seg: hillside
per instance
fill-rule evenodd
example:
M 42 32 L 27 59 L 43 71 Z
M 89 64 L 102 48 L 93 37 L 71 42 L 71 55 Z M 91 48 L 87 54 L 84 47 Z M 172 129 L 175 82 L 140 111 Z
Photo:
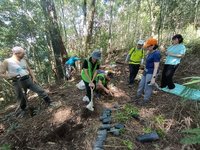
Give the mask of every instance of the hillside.
M 114 98 L 106 97 L 102 97 L 99 99 L 95 99 L 95 111 L 93 112 L 88 111 L 85 107 L 86 104 L 82 101 L 85 91 L 80 90 L 75 86 L 80 80 L 80 76 L 76 76 L 74 81 L 67 82 L 66 81 L 58 85 L 50 85 L 45 87 L 52 99 L 56 105 L 52 108 L 47 108 L 44 104 L 40 103 L 39 99 L 29 92 L 29 113 L 23 118 L 17 118 L 12 114 L 16 106 L 13 104 L 8 105 L 0 114 L 1 121 L 0 126 L 0 144 L 7 148 L 25 150 L 47 150 L 51 149 L 68 150 L 92 150 L 95 140 L 97 136 L 97 132 L 101 124 L 99 119 L 104 109 L 108 108 L 112 110 L 112 125 L 118 123 L 122 123 L 126 126 L 119 136 L 115 136 L 109 132 L 104 145 L 104 150 L 125 150 L 129 149 L 144 150 L 162 150 L 200 149 L 199 145 L 185 146 L 180 143 L 180 140 L 184 135 L 180 132 L 184 129 L 193 128 L 197 127 L 200 120 L 199 113 L 199 105 L 197 102 L 189 101 L 185 101 L 181 98 L 173 95 L 156 90 L 154 93 L 150 102 L 147 106 L 140 106 L 134 103 L 134 98 L 138 84 L 136 82 L 133 88 L 127 87 L 128 66 L 118 64 L 114 69 L 115 73 L 115 77 L 112 82 L 114 94 Z M 147 143 L 141 143 L 136 141 L 136 137 L 141 134 L 152 131 L 157 131 L 160 137 L 158 141 Z M 182 82 L 181 78 L 190 75 L 189 69 L 192 68 L 183 64 L 187 61 L 183 59 L 183 63 L 180 67 L 175 80 Z M 140 118 L 130 117 L 124 112 L 133 111 L 138 110 Z M 199 69 L 193 72 L 193 75 L 199 75 Z M 199 67 L 195 62 L 193 65 Z

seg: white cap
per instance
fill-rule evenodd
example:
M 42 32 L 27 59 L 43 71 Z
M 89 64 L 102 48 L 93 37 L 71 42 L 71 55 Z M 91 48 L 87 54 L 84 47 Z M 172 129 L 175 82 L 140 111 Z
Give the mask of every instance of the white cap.
M 24 52 L 24 49 L 21 47 L 17 46 L 12 48 L 12 52 L 15 53 Z
M 142 40 L 140 40 L 136 43 L 139 45 L 143 45 L 144 43 L 144 41 Z

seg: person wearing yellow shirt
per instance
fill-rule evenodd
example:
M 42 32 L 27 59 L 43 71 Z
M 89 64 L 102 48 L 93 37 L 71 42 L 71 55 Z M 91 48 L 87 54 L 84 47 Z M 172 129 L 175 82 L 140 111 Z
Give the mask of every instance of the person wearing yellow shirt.
M 129 73 L 130 71 L 129 78 L 129 87 L 133 87 L 135 77 L 136 77 L 140 67 L 140 65 L 143 65 L 144 59 L 145 54 L 143 49 L 142 49 L 144 42 L 143 40 L 139 40 L 137 43 L 137 47 L 135 47 L 131 49 L 130 50 L 127 56 L 125 62 L 127 63 L 128 61 L 129 67 Z

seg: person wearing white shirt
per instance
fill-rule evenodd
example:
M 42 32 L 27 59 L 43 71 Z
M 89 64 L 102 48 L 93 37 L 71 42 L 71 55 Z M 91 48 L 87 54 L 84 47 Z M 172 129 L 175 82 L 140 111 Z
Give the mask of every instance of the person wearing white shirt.
M 12 49 L 13 56 L 9 58 L 4 60 L 2 64 L 1 65 L 0 74 L 0 78 L 8 79 L 12 79 L 15 92 L 16 96 L 16 98 L 20 103 L 20 107 L 22 111 L 25 111 L 26 109 L 27 104 L 25 96 L 23 92 L 23 91 L 27 91 L 27 89 L 29 89 L 34 92 L 38 94 L 41 98 L 43 98 L 45 102 L 49 105 L 50 105 L 51 101 L 48 95 L 37 83 L 37 81 L 33 73 L 29 67 L 25 59 L 24 60 L 25 50 L 21 47 L 19 47 L 17 46 Z

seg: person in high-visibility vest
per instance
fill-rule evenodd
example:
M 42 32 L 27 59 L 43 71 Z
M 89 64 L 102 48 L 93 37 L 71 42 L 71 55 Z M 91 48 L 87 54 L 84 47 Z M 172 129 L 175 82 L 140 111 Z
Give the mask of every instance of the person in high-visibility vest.
M 139 40 L 137 43 L 137 47 L 132 48 L 129 52 L 126 58 L 125 62 L 128 62 L 129 66 L 129 73 L 130 71 L 129 80 L 129 87 L 133 87 L 135 77 L 137 76 L 140 66 L 141 65 L 143 65 L 144 59 L 145 54 L 143 48 L 142 49 L 144 42 L 143 40 Z
M 90 58 L 84 60 L 84 62 L 82 67 L 81 76 L 86 88 L 86 96 L 84 96 L 83 101 L 85 101 L 89 102 L 91 99 L 91 88 L 94 89 L 95 87 L 95 78 L 97 74 L 97 71 L 100 67 L 101 52 L 99 50 L 95 50 L 92 54 Z
M 113 96 L 113 94 L 110 89 L 109 90 L 108 84 L 111 80 L 113 77 L 114 73 L 111 71 L 106 71 L 105 73 L 101 73 L 97 74 L 96 79 L 96 91 L 99 96 L 101 95 L 99 94 L 104 94 L 108 95 Z

